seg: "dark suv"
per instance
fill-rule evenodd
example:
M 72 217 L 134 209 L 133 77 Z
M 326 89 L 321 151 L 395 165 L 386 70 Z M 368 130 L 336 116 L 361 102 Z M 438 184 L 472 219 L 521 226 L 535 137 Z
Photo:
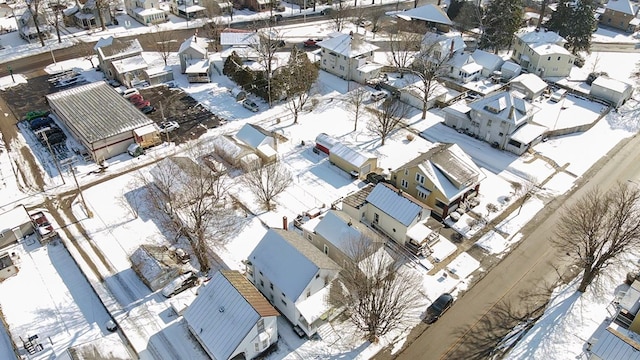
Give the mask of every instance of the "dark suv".
M 433 324 L 452 306 L 454 299 L 452 295 L 448 293 L 445 293 L 441 295 L 428 307 L 426 320 L 427 324 Z

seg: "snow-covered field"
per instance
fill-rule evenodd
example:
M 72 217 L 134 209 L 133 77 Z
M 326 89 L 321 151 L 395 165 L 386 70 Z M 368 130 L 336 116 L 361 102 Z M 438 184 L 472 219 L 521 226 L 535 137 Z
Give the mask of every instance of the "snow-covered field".
M 587 132 L 559 137 L 537 145 L 534 150 L 560 165 L 569 164 L 566 172 L 557 172 L 544 160 L 528 155 L 520 157 L 493 149 L 488 145 L 444 126 L 442 111 L 432 109 L 423 121 L 416 109 L 407 121 L 421 136 L 409 141 L 405 130 L 395 132 L 383 147 L 366 128 L 364 119 L 360 120 L 356 132 L 351 115 L 345 109 L 346 82 L 321 72 L 317 107 L 301 115 L 298 125 L 287 119 L 287 111 L 281 104 L 269 109 L 261 102 L 261 113 L 253 115 L 236 103 L 226 92 L 232 83 L 225 77 L 214 77 L 212 84 L 189 84 L 176 66 L 177 57 L 170 58 L 178 84 L 202 104 L 230 121 L 227 125 L 209 131 L 206 137 L 235 132 L 248 121 L 278 132 L 290 140 L 279 148 L 279 153 L 293 175 L 293 182 L 286 192 L 278 197 L 276 209 L 267 213 L 260 209 L 251 195 L 237 185 L 231 190 L 256 216 L 248 214 L 241 231 L 226 244 L 216 246 L 215 250 L 228 268 L 244 270 L 243 262 L 266 231 L 265 225 L 281 227 L 283 215 L 290 219 L 311 208 L 323 207 L 364 186 L 310 150 L 316 135 L 323 131 L 351 146 L 378 156 L 382 168 L 394 167 L 410 159 L 436 142 L 456 142 L 470 155 L 483 170 L 480 203 L 474 211 L 485 214 L 488 203 L 498 204 L 500 211 L 486 216 L 491 220 L 512 203 L 510 182 L 534 181 L 542 187 L 521 209 L 517 209 L 477 243 L 489 253 L 504 256 L 510 247 L 523 237 L 518 231 L 543 207 L 546 199 L 566 192 L 590 166 L 623 139 L 635 135 L 638 124 L 623 111 L 612 112 Z M 45 359 L 51 353 L 59 354 L 68 347 L 107 335 L 104 324 L 110 317 L 105 310 L 106 306 L 126 333 L 129 340 L 145 360 L 163 352 L 168 359 L 177 351 L 186 358 L 201 358 L 203 352 L 189 337 L 183 322 L 172 313 L 170 301 L 149 290 L 132 271 L 128 257 L 139 245 L 148 243 L 165 244 L 172 241 L 144 208 L 143 194 L 134 172 L 85 189 L 84 197 L 95 217 L 88 219 L 77 201 L 72 208 L 91 240 L 85 240 L 75 227 L 70 227 L 81 248 L 99 248 L 107 260 L 93 259 L 106 281 L 101 285 L 98 279 L 85 279 L 63 246 L 40 246 L 34 241 L 18 245 L 21 273 L 0 284 L 0 303 L 15 342 L 37 333 L 48 350 L 34 358 Z M 602 297 L 587 295 L 577 298 L 571 285 L 557 290 L 549 314 L 511 354 L 512 358 L 565 358 L 579 355 L 590 331 L 606 316 L 603 312 L 611 292 Z M 285 319 L 279 319 L 280 347 L 268 359 L 367 359 L 385 345 L 401 346 L 411 326 L 421 320 L 416 315 L 407 327 L 393 332 L 374 345 L 364 341 L 349 322 L 336 322 L 321 340 L 304 340 L 297 337 Z M 419 267 L 412 269 L 423 277 L 424 308 L 442 292 L 457 292 L 465 289 L 475 271 L 481 270 L 478 260 L 464 252 L 447 260 L 446 269 L 430 275 Z M 43 198 L 30 196 L 16 179 L 9 156 L 17 157 L 0 148 L 0 207 L 6 209 L 17 203 L 38 204 Z M 635 68 L 637 54 L 593 53 L 583 69 L 596 67 L 619 79 L 628 79 Z M 563 111 L 551 103 L 538 104 L 556 124 L 598 115 L 601 105 L 573 100 Z M 134 159 L 124 154 L 108 160 L 109 172 L 120 172 L 158 156 L 181 151 L 172 144 L 154 149 L 152 154 Z M 43 51 L 38 45 L 25 45 L 11 33 L 0 36 L 2 61 Z M 281 28 L 285 40 L 295 42 L 311 37 L 322 36 L 332 31 L 329 24 L 309 24 Z M 128 35 L 149 30 L 131 19 L 129 28 L 120 27 L 92 34 L 80 32 L 75 35 L 89 41 L 111 34 Z M 88 79 L 100 81 L 100 74 L 90 69 L 87 60 L 78 60 L 55 63 L 56 68 L 84 68 Z M 67 182 L 63 185 L 59 176 L 47 179 L 50 194 L 74 188 L 70 174 L 63 174 Z M 89 184 L 101 176 L 89 173 L 96 165 L 86 164 L 78 166 L 80 184 Z M 4 331 L 0 331 L 0 359 L 13 357 Z M 133 198 L 140 204 L 138 218 L 129 212 L 123 202 Z M 48 158 L 45 151 L 20 135 L 17 140 L 40 152 L 37 158 Z M 189 304 L 196 295 L 192 288 L 174 300 Z M 458 228 L 469 236 L 480 230 L 467 228 L 459 221 Z M 68 39 L 61 46 L 51 40 L 46 50 L 67 45 L 75 39 Z M 9 76 L 0 80 L 0 88 L 14 85 Z M 173 18 L 166 26 L 183 27 L 184 23 Z M 563 326 L 551 326 L 551 321 L 560 316 Z M 387 54 L 377 53 L 376 60 L 386 62 Z M 252 15 L 239 14 L 233 20 L 244 20 Z M 17 82 L 29 81 L 19 74 L 14 74 Z M 151 61 L 159 61 L 157 56 L 146 54 Z M 599 30 L 598 37 L 609 36 Z M 576 72 L 576 78 L 587 74 Z M 97 293 L 105 305 L 100 304 Z

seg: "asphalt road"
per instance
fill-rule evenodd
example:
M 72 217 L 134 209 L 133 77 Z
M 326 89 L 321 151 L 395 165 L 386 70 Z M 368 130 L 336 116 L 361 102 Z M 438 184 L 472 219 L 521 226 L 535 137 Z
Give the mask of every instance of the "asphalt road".
M 637 181 L 640 177 L 640 137 L 634 136 L 631 140 L 619 145 L 592 167 L 590 171 L 583 177 L 582 184 L 570 194 L 552 200 L 536 218 L 523 229 L 525 236 L 516 249 L 490 271 L 455 303 L 453 307 L 436 323 L 430 326 L 421 325 L 412 333 L 403 350 L 392 356 L 387 352 L 380 353 L 375 359 L 487 359 L 495 341 L 504 334 L 503 325 L 509 322 L 510 315 L 521 314 L 530 309 L 540 297 L 560 275 L 565 273 L 569 264 L 549 243 L 563 204 L 572 204 L 596 186 L 606 191 L 618 182 Z

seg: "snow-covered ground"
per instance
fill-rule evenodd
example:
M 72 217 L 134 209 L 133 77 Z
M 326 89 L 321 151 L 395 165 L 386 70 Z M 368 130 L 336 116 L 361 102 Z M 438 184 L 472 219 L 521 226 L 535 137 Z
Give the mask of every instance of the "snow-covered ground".
M 252 116 L 226 93 L 231 84 L 227 77 L 214 77 L 212 84 L 188 84 L 179 71 L 174 71 L 177 83 L 202 104 L 230 121 L 226 126 L 208 131 L 206 137 L 235 132 L 248 121 L 283 134 L 290 141 L 279 148 L 280 155 L 293 174 L 294 181 L 284 194 L 278 196 L 276 210 L 268 212 L 261 211 L 250 194 L 236 186 L 231 191 L 258 216 L 248 215 L 240 232 L 226 244 L 216 246 L 215 250 L 228 268 L 243 270 L 243 262 L 266 231 L 264 224 L 280 228 L 283 215 L 290 219 L 313 207 L 324 207 L 363 186 L 310 150 L 316 135 L 324 131 L 351 146 L 378 156 L 382 168 L 394 167 L 412 158 L 435 142 L 455 142 L 465 150 L 483 170 L 480 204 L 472 211 L 486 215 L 486 204 L 497 204 L 500 211 L 486 216 L 490 220 L 514 201 L 510 182 L 534 181 L 544 184 L 528 202 L 508 215 L 495 229 L 482 237 L 478 244 L 491 253 L 503 256 L 510 246 L 521 239 L 519 231 L 544 205 L 545 198 L 566 192 L 589 167 L 622 139 L 636 134 L 637 124 L 622 111 L 610 113 L 588 132 L 551 139 L 534 147 L 535 151 L 561 165 L 568 164 L 568 172 L 557 172 L 544 160 L 528 155 L 520 157 L 493 149 L 488 145 L 444 126 L 442 111 L 432 109 L 423 121 L 416 109 L 407 121 L 421 135 L 408 142 L 406 130 L 396 131 L 383 147 L 365 128 L 366 119 L 361 119 L 355 132 L 352 118 L 345 110 L 346 82 L 321 72 L 317 106 L 312 111 L 302 114 L 298 124 L 293 126 L 284 107 L 279 105 L 269 109 L 261 102 L 261 113 Z M 189 336 L 183 322 L 170 310 L 171 302 L 146 288 L 131 269 L 128 257 L 141 243 L 169 243 L 161 226 L 148 215 L 143 203 L 144 190 L 139 188 L 134 172 L 85 189 L 84 196 L 95 217 L 89 219 L 76 201 L 73 209 L 91 240 L 85 239 L 74 226 L 69 228 L 82 249 L 99 248 L 107 260 L 93 258 L 104 281 L 89 276 L 88 284 L 62 246 L 38 246 L 36 241 L 19 249 L 21 273 L 0 284 L 0 301 L 14 340 L 38 333 L 43 340 L 49 336 L 53 344 L 47 350 L 58 353 L 67 347 L 106 335 L 104 324 L 110 317 L 98 301 L 99 296 L 144 358 L 173 358 L 177 352 L 186 358 L 200 358 L 202 351 Z M 348 322 L 338 323 L 319 340 L 301 340 L 283 318 L 279 321 L 280 347 L 268 359 L 330 358 L 365 359 L 387 344 L 401 345 L 410 327 L 421 320 L 417 315 L 407 328 L 394 331 L 375 345 L 365 342 Z M 580 308 L 562 305 L 576 303 L 570 287 L 558 290 L 557 302 L 549 310 L 567 315 L 567 328 L 553 327 L 541 322 L 543 330 L 531 332 L 533 338 L 526 340 L 512 353 L 515 358 L 555 358 L 579 354 L 586 335 L 569 326 L 571 320 L 586 323 L 585 334 L 602 315 L 602 299 L 584 296 L 578 302 L 594 307 Z M 447 260 L 446 269 L 430 275 L 418 267 L 412 270 L 423 276 L 424 308 L 441 293 L 463 291 L 481 264 L 466 252 Z M 16 180 L 9 156 L 17 157 L 0 148 L 2 207 L 9 207 L 18 202 L 38 204 L 42 197 L 30 197 Z M 619 79 L 628 79 L 635 66 L 637 54 L 593 53 L 582 70 L 596 67 Z M 570 99 L 564 111 L 547 102 L 539 104 L 557 124 L 599 114 L 600 105 Z M 0 61 L 44 51 L 38 44 L 24 45 L 15 32 L 0 36 Z M 155 148 L 152 154 L 133 159 L 123 154 L 109 160 L 109 172 L 120 172 L 158 156 L 181 150 L 171 145 Z M 309 24 L 281 28 L 285 40 L 295 42 L 311 37 L 323 36 L 332 31 L 328 24 Z M 51 40 L 45 50 L 67 45 L 79 38 L 93 40 L 109 34 L 129 35 L 150 30 L 131 19 L 129 28 L 121 27 L 91 34 L 79 32 L 59 46 Z M 55 63 L 55 68 L 83 68 L 88 80 L 100 81 L 100 74 L 90 69 L 86 59 Z M 67 181 L 63 185 L 60 178 L 47 179 L 49 194 L 74 187 L 70 174 L 63 174 Z M 89 173 L 96 165 L 86 164 L 78 167 L 80 184 L 89 184 L 102 175 Z M 45 150 L 19 134 L 18 141 L 33 148 L 39 158 L 48 158 Z M 138 218 L 129 212 L 123 202 L 134 198 L 140 206 Z M 180 295 L 176 300 L 188 304 L 196 294 L 194 289 Z M 0 358 L 11 358 L 10 349 L 0 344 Z M 470 235 L 481 229 L 466 228 L 459 220 L 460 231 Z M 567 350 L 546 345 L 545 338 L 566 346 Z M 13 86 L 13 79 L 0 78 L 0 87 Z M 184 27 L 184 21 L 173 19 L 165 26 Z M 35 294 L 23 302 L 13 294 Z M 386 62 L 387 54 L 377 53 L 376 60 Z M 233 20 L 245 20 L 252 15 L 239 14 Z M 16 82 L 29 81 L 19 74 L 15 74 Z M 449 249 L 442 245 L 441 253 L 450 253 Z M 175 66 L 178 61 L 174 56 L 169 62 Z M 616 67 L 606 67 L 614 58 Z M 576 78 L 587 75 L 577 71 Z M 91 282 L 98 296 L 89 287 Z M 364 31 L 350 26 L 353 31 Z

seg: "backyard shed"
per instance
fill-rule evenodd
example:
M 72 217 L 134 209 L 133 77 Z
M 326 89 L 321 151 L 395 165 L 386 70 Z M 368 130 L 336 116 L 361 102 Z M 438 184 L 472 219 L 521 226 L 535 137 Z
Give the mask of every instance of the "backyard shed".
M 604 76 L 600 76 L 594 80 L 591 86 L 590 95 L 602 100 L 606 101 L 616 108 L 624 104 L 631 96 L 633 90 L 630 84 Z
M 175 252 L 165 246 L 160 246 L 154 245 L 144 244 L 137 248 L 130 257 L 132 268 L 143 282 L 146 285 L 153 291 L 161 289 L 171 281 L 184 272 L 183 265 Z
M 147 148 L 161 143 L 160 134 L 158 128 L 155 124 L 149 124 L 133 131 L 134 135 L 135 142 L 143 148 Z
M 151 119 L 147 117 L 109 85 L 105 82 L 99 81 L 65 90 L 45 96 L 52 111 L 75 137 L 87 150 L 97 163 L 125 152 L 130 144 L 134 143 L 134 130 L 154 123 Z
M 371 172 L 377 168 L 377 158 L 371 155 L 362 153 L 352 149 L 343 144 L 339 143 L 332 147 L 329 156 L 330 162 L 348 173 L 353 177 L 360 178 L 364 178 L 370 172 Z
M 332 137 L 325 133 L 320 133 L 316 138 L 315 143 L 316 143 L 315 147 L 319 150 L 327 154 L 327 155 L 330 154 L 330 151 L 333 146 L 339 143 L 338 140 Z

